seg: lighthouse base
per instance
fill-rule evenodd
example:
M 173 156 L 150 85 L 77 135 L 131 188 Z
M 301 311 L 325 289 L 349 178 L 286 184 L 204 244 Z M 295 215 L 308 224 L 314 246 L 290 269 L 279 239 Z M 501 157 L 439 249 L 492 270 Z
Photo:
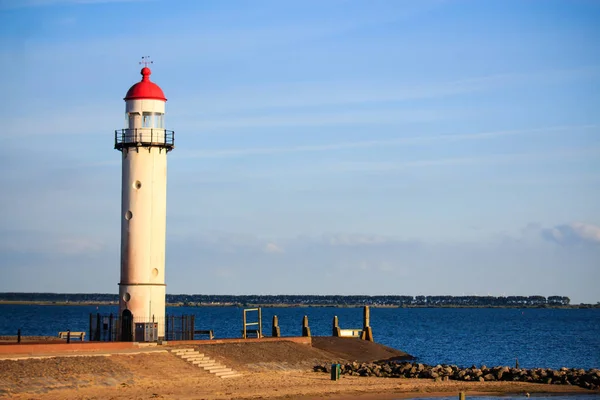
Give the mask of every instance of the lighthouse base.
M 162 284 L 125 284 L 121 283 L 119 289 L 119 299 L 120 297 L 119 312 L 124 322 L 130 319 L 132 331 L 138 324 L 157 323 L 157 339 L 162 339 L 165 335 L 165 311 L 166 285 Z M 129 335 L 129 326 L 124 324 L 125 333 L 122 337 L 127 338 Z M 134 332 L 133 330 L 130 337 L 134 338 Z

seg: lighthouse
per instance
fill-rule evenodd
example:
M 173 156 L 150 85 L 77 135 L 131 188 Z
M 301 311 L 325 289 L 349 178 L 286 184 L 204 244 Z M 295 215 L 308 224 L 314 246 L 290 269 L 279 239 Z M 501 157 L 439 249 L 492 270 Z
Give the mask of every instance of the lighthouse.
M 119 297 L 119 309 L 121 320 L 120 334 L 121 340 L 128 341 L 138 338 L 138 328 L 142 328 L 146 332 L 150 331 L 151 341 L 156 333 L 159 339 L 164 337 L 166 287 L 165 280 L 166 214 L 167 154 L 174 148 L 174 132 L 165 129 L 165 105 L 167 100 L 161 88 L 150 80 L 151 72 L 147 58 L 143 56 L 141 64 L 145 64 L 141 70 L 142 80 L 130 87 L 125 96 L 125 128 L 115 131 L 115 148 L 122 153 L 121 222 L 121 251 Z

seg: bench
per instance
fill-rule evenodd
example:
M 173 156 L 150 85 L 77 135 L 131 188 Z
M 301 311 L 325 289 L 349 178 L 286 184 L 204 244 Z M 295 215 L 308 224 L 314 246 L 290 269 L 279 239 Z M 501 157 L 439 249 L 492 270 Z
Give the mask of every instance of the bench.
M 84 341 L 86 333 L 84 332 L 75 332 L 63 331 L 58 333 L 58 337 L 61 339 L 70 339 L 77 338 L 81 340 L 82 341 Z
M 339 332 L 339 337 L 356 337 L 360 338 L 362 334 L 363 330 L 361 329 L 340 329 Z
M 210 340 L 211 340 L 215 337 L 214 336 L 213 330 L 195 330 L 194 333 L 194 335 L 208 335 Z

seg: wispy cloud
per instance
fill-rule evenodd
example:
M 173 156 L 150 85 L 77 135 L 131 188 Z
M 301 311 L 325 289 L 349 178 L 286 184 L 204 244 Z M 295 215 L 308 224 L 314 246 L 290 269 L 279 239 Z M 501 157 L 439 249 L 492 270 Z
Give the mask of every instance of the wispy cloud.
M 372 125 L 376 126 L 397 124 L 411 122 L 430 122 L 436 120 L 456 119 L 473 115 L 473 111 L 465 109 L 436 109 L 432 108 L 422 109 L 403 110 L 395 108 L 373 110 L 347 110 L 332 112 L 315 111 L 311 112 L 294 112 L 283 114 L 249 116 L 231 116 L 205 120 L 197 117 L 194 122 L 189 122 L 185 125 L 187 130 L 198 130 L 206 132 L 219 129 L 243 128 L 290 127 L 324 127 L 349 125 L 353 126 L 364 125 Z
M 475 133 L 451 134 L 427 136 L 413 136 L 394 139 L 344 142 L 321 145 L 312 145 L 281 147 L 224 149 L 207 151 L 189 152 L 182 151 L 179 157 L 184 158 L 232 158 L 239 157 L 273 155 L 287 153 L 314 152 L 322 152 L 349 149 L 354 149 L 378 147 L 422 145 L 447 143 L 452 142 L 475 140 L 482 140 L 507 136 L 535 135 L 581 130 L 598 129 L 600 125 L 575 125 L 571 126 L 559 126 L 543 128 L 495 131 Z M 431 163 L 431 161 L 423 161 L 420 163 Z M 459 163 L 459 158 L 454 160 Z M 462 159 L 464 163 L 468 159 Z
M 330 167 L 329 172 L 356 172 L 360 171 L 381 172 L 385 172 L 398 171 L 413 168 L 444 166 L 453 166 L 483 164 L 530 162 L 545 160 L 576 158 L 588 155 L 596 156 L 600 155 L 600 147 L 587 147 L 581 148 L 564 149 L 552 152 L 526 153 L 510 153 L 486 155 L 481 156 L 448 158 L 429 159 L 405 162 L 360 162 L 338 163 Z
M 0 232 L 2 239 L 0 246 L 0 252 L 26 253 L 34 253 L 43 254 L 47 256 L 58 255 L 64 255 L 68 256 L 82 254 L 88 255 L 101 252 L 106 250 L 106 244 L 104 240 L 96 237 L 78 237 L 71 235 L 59 234 L 55 232 L 25 231 L 4 230 Z
M 380 245 L 398 242 L 397 239 L 381 235 L 357 234 L 332 234 L 323 236 L 324 242 L 332 246 L 361 246 Z
M 213 93 L 209 91 L 200 96 L 182 91 L 182 106 L 189 105 L 188 111 L 181 109 L 179 113 L 194 115 L 199 110 L 210 112 L 223 112 L 235 110 L 277 109 L 340 105 L 351 105 L 377 103 L 404 102 L 413 100 L 436 99 L 513 86 L 529 87 L 534 85 L 554 83 L 600 76 L 600 66 L 593 65 L 576 68 L 533 71 L 526 73 L 496 74 L 455 80 L 421 84 L 400 81 L 380 81 L 375 78 L 371 81 L 339 81 L 331 80 L 319 82 L 282 82 L 252 86 L 237 86 L 233 88 L 221 88 Z

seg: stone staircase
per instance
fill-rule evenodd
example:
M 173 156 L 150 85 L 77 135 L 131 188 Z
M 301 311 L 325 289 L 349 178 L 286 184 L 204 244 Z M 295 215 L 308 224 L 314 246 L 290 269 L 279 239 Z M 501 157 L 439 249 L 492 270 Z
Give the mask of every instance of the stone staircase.
M 170 352 L 192 364 L 197 366 L 221 378 L 232 378 L 242 376 L 241 374 L 217 362 L 193 349 L 175 349 Z

